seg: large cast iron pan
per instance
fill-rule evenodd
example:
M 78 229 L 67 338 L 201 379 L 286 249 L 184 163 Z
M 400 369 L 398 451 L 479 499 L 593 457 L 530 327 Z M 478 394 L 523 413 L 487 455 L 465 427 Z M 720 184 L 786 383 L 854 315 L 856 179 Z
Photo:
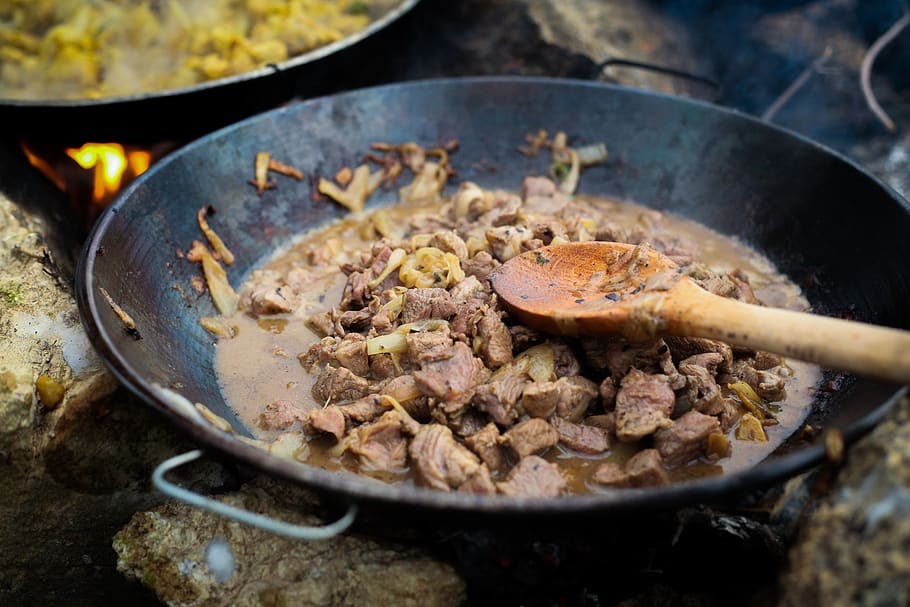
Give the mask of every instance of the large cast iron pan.
M 338 73 L 343 73 L 346 81 L 357 81 L 356 76 L 372 58 L 388 56 L 390 47 L 395 45 L 395 26 L 420 0 L 401 0 L 397 5 L 362 30 L 333 43 L 255 70 L 190 86 L 133 95 L 73 100 L 32 100 L 0 99 L 0 121 L 4 126 L 6 134 L 33 140 L 81 143 L 86 141 L 155 142 L 170 140 L 185 141 L 286 102 L 296 96 L 305 97 L 332 92 Z
M 333 174 L 339 167 L 357 162 L 373 141 L 437 143 L 457 138 L 462 146 L 453 159 L 460 176 L 489 187 L 518 188 L 524 175 L 545 170 L 542 159 L 530 159 L 516 152 L 526 132 L 565 129 L 575 143 L 606 141 L 613 159 L 606 165 L 585 171 L 580 191 L 622 197 L 690 217 L 757 247 L 802 285 L 817 311 L 849 314 L 867 322 L 910 328 L 910 213 L 906 202 L 856 165 L 811 141 L 748 117 L 710 105 L 600 84 L 542 79 L 496 78 L 434 81 L 387 86 L 307 101 L 259 115 L 200 139 L 165 159 L 133 184 L 100 219 L 86 245 L 77 278 L 80 308 L 91 338 L 121 382 L 211 450 L 258 469 L 360 503 L 428 514 L 515 515 L 619 514 L 720 498 L 778 481 L 816 464 L 824 454 L 820 444 L 795 441 L 778 455 L 744 473 L 657 489 L 622 491 L 554 500 L 493 498 L 393 486 L 295 464 L 267 455 L 216 429 L 153 390 L 152 383 L 170 386 L 192 402 L 201 402 L 242 431 L 246 429 L 223 400 L 213 370 L 213 339 L 198 323 L 198 317 L 214 313 L 208 296 L 188 302 L 172 285 L 187 286 L 196 268 L 174 254 L 199 236 L 194 212 L 209 202 L 218 209 L 213 222 L 238 259 L 228 275 L 239 286 L 248 272 L 302 231 L 343 216 L 337 205 L 311 202 L 309 185 L 286 180 L 260 198 L 249 184 L 255 152 L 267 150 L 311 176 Z M 812 421 L 816 427 L 839 427 L 850 440 L 871 427 L 903 388 L 858 378 L 831 394 L 822 389 Z M 142 339 L 130 336 L 100 294 L 103 287 L 135 320 Z M 394 193 L 381 193 L 371 205 L 393 202 Z

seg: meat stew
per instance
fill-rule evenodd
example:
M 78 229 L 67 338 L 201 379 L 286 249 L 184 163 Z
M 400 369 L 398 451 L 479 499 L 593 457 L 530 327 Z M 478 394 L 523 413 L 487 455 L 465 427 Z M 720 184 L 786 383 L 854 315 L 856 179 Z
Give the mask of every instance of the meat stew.
M 429 205 L 405 205 L 350 217 L 304 236 L 299 243 L 254 273 L 241 290 L 241 311 L 230 319 L 237 333 L 217 345 L 216 363 L 226 399 L 263 441 L 288 447 L 282 452 L 312 465 L 443 490 L 519 496 L 551 496 L 663 484 L 739 470 L 756 464 L 798 428 L 809 410 L 820 371 L 813 366 L 704 339 L 669 338 L 634 344 L 621 338 L 564 340 L 541 335 L 510 320 L 498 305 L 486 279 L 495 266 L 525 250 L 563 240 L 603 239 L 648 244 L 674 259 L 703 286 L 724 296 L 795 309 L 808 307 L 798 288 L 755 251 L 693 222 L 625 202 L 564 194 L 548 178 L 528 177 L 519 192 L 488 191 L 465 182 L 450 199 Z

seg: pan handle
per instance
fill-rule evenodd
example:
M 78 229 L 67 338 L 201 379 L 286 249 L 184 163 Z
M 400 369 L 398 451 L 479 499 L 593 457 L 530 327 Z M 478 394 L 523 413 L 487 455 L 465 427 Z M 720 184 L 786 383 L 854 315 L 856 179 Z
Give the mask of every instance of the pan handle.
M 196 449 L 170 458 L 160 463 L 152 474 L 153 485 L 160 491 L 170 497 L 197 508 L 280 535 L 294 539 L 311 540 L 323 540 L 332 538 L 346 531 L 353 523 L 357 515 L 358 508 L 356 503 L 351 503 L 346 513 L 335 522 L 319 527 L 298 525 L 281 521 L 259 514 L 253 513 L 238 507 L 231 506 L 181 487 L 165 479 L 165 475 L 172 470 L 196 460 L 203 456 L 203 451 Z

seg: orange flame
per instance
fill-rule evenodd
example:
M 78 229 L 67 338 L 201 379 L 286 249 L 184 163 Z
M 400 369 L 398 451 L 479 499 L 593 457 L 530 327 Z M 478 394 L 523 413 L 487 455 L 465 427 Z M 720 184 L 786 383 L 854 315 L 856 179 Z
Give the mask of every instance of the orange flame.
M 113 143 L 104 144 L 96 143 L 87 143 L 79 148 L 66 148 L 66 154 L 74 160 L 83 168 L 87 170 L 94 169 L 94 179 L 92 195 L 93 202 L 100 203 L 109 201 L 120 189 L 125 174 L 129 169 L 130 177 L 136 177 L 147 170 L 151 161 L 151 156 L 149 152 L 141 150 L 126 152 L 121 144 Z

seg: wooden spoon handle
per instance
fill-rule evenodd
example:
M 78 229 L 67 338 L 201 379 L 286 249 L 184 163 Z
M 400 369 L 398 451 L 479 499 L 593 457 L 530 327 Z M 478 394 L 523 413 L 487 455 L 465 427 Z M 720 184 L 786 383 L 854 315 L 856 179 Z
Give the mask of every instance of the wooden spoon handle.
M 661 312 L 667 333 L 712 338 L 738 345 L 771 352 L 828 367 L 908 385 L 910 381 L 910 332 L 828 317 L 749 304 L 711 294 L 693 284 L 685 288 L 685 297 L 667 299 Z

